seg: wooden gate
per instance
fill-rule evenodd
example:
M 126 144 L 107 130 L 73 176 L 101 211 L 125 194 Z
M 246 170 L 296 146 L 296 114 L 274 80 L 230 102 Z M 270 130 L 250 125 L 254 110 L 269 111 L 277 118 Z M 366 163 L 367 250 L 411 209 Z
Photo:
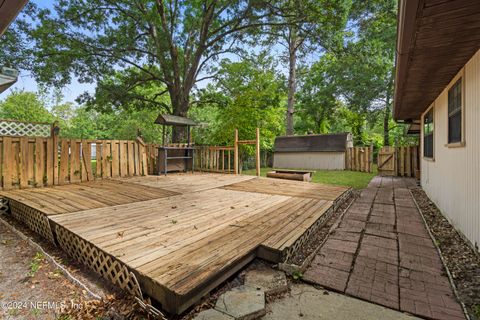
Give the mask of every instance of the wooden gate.
M 379 175 L 388 176 L 395 176 L 396 174 L 396 154 L 395 147 L 386 146 L 381 148 L 378 154 L 378 162 L 377 160 L 378 167 L 378 171 Z
M 382 148 L 381 148 L 378 154 L 378 174 L 385 176 L 397 176 L 414 177 L 419 178 L 420 174 L 419 161 L 419 152 L 418 146 L 396 147 L 387 146 Z

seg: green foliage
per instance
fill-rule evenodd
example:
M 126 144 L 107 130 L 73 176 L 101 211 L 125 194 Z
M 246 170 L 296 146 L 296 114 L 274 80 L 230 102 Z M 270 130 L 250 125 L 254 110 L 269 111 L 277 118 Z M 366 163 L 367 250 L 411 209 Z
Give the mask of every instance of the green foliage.
M 317 133 L 347 131 L 352 132 L 354 136 L 355 145 L 363 145 L 372 143 L 376 145 L 383 144 L 381 140 L 385 134 L 387 138 L 386 143 L 390 143 L 388 136 L 390 127 L 383 128 L 384 117 L 388 124 L 391 118 L 390 113 L 393 94 L 393 88 L 396 23 L 396 0 L 369 0 L 367 1 L 354 1 L 350 15 L 349 25 L 350 29 L 345 34 L 342 45 L 324 54 L 320 60 L 307 67 L 305 72 L 300 81 L 301 85 L 298 96 L 299 101 L 296 128 L 302 132 L 313 132 Z
M 97 111 L 109 113 L 116 111 L 122 111 L 155 110 L 159 113 L 173 113 L 166 87 L 160 82 L 154 82 L 143 79 L 144 75 L 137 69 L 131 67 L 121 71 L 117 71 L 110 76 L 106 76 L 99 81 L 93 95 L 85 93 L 79 97 L 78 101 Z
M 329 71 L 332 55 L 324 55 L 319 62 L 312 65 L 308 72 L 304 72 L 301 78 L 301 88 L 297 95 L 298 99 L 297 112 L 296 131 L 302 133 L 328 133 L 331 129 L 335 111 L 341 106 L 341 102 L 336 98 L 336 84 L 331 78 Z
M 139 132 L 146 142 L 160 142 L 161 136 L 161 127 L 153 123 L 157 115 L 157 111 L 147 110 L 122 110 L 114 112 L 99 112 L 90 109 L 84 106 L 75 109 L 73 115 L 61 130 L 61 136 L 72 138 L 97 139 L 112 139 L 135 140 Z
M 42 253 L 38 252 L 37 252 L 30 262 L 30 270 L 28 274 L 30 277 L 34 277 L 40 268 L 41 262 L 43 261 L 44 257 Z
M 274 60 L 262 53 L 258 56 L 251 56 L 239 62 L 233 62 L 229 60 L 222 61 L 215 84 L 208 87 L 203 94 L 203 99 L 210 101 L 207 107 L 201 105 L 192 115 L 198 116 L 202 110 L 206 110 L 204 118 L 199 120 L 213 120 L 209 128 L 201 133 L 208 135 L 206 140 L 213 144 L 224 145 L 231 145 L 233 141 L 233 131 L 238 127 L 240 139 L 254 139 L 256 127 L 260 128 L 262 149 L 271 149 L 276 136 L 281 134 L 284 129 L 284 122 L 285 91 L 284 80 L 275 71 L 273 67 Z
M 44 102 L 33 92 L 21 91 L 14 91 L 2 101 L 0 101 L 0 119 L 7 119 L 36 122 L 47 122 L 51 123 L 54 121 L 54 117 L 47 109 Z
M 294 273 L 293 271 L 292 278 L 295 280 L 301 280 L 303 278 L 303 274 L 301 272 L 297 271 L 295 271 Z
M 135 110 L 137 109 L 124 109 L 107 112 L 99 112 L 84 106 L 75 107 L 72 103 L 68 103 L 55 105 L 49 108 L 46 105 L 46 99 L 41 95 L 32 92 L 14 91 L 2 101 L 0 101 L 0 118 L 24 121 L 43 122 L 52 123 L 57 120 L 61 129 L 59 136 L 69 138 L 98 139 L 114 139 L 135 140 L 139 132 L 146 142 L 160 142 L 162 134 L 160 125 L 153 124 L 158 114 L 157 111 L 149 109 Z

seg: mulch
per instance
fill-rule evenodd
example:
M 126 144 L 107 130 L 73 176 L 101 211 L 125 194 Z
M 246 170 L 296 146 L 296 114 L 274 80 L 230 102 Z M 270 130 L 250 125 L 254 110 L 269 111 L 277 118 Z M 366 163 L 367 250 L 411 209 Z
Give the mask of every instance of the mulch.
M 414 188 L 412 192 L 417 203 L 421 210 L 431 232 L 436 240 L 436 244 L 440 249 L 446 264 L 450 272 L 460 298 L 465 305 L 472 319 L 480 319 L 480 256 L 455 229 L 441 213 L 434 203 L 432 202 L 421 188 Z

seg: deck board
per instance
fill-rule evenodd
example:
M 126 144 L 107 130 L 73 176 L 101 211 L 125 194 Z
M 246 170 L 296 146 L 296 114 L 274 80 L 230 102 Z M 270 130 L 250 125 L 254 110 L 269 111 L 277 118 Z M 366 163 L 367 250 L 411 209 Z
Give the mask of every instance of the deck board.
M 259 254 L 260 247 L 273 254 L 259 256 L 273 262 L 280 262 L 283 254 L 317 221 L 332 207 L 334 202 L 346 192 L 348 188 L 245 176 L 213 174 L 174 174 L 176 175 L 123 178 L 36 189 L 17 190 L 0 193 L 1 196 L 21 202 L 47 215 L 53 225 L 60 226 L 116 259 L 138 274 L 143 290 L 161 303 L 167 311 L 175 313 L 181 312 Z
M 223 186 L 224 189 L 249 192 L 264 193 L 270 194 L 285 195 L 296 197 L 302 197 L 327 200 L 335 200 L 345 192 L 345 187 L 305 182 L 293 181 L 277 179 L 261 178 L 255 178 Z
M 0 196 L 21 202 L 48 215 L 62 214 L 82 211 L 96 208 L 109 207 L 121 204 L 138 202 L 178 195 L 178 192 L 159 188 L 154 188 L 142 185 L 130 183 L 125 181 L 109 180 L 101 180 L 99 181 L 78 183 L 54 187 L 24 189 L 8 191 L 1 191 Z

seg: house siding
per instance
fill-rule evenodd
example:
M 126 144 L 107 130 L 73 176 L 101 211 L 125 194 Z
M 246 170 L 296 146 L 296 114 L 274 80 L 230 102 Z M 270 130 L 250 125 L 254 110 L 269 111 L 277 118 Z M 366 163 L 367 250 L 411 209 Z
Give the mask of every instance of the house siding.
M 292 169 L 325 170 L 345 170 L 345 152 L 275 152 L 274 157 L 274 168 Z
M 433 103 L 434 113 L 434 161 L 422 157 L 421 164 L 421 182 L 423 188 L 432 201 L 436 204 L 443 214 L 477 249 L 480 244 L 480 49 L 442 92 Z M 463 130 L 465 146 L 461 147 L 448 147 L 448 90 L 460 76 L 463 76 L 464 114 Z M 421 149 L 423 154 L 423 125 L 422 127 Z

